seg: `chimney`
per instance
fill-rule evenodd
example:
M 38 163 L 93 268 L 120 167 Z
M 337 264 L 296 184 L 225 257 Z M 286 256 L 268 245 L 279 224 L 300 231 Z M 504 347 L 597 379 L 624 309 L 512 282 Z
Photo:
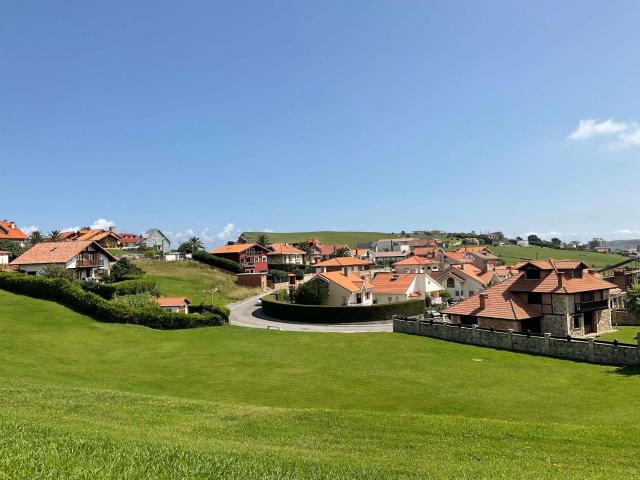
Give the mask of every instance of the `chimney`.
M 464 262 L 461 262 L 461 266 L 460 269 L 464 271 Z
M 565 274 L 564 272 L 559 272 L 557 273 L 558 279 L 558 286 L 559 288 L 563 288 L 564 284 L 564 280 Z
M 115 228 L 114 226 L 110 226 L 109 228 L 109 232 L 115 232 Z
M 15 222 L 11 221 L 10 224 L 10 228 L 15 229 L 16 227 L 16 226 Z
M 488 294 L 484 292 L 480 292 L 482 293 L 479 293 L 479 297 L 480 307 L 481 309 L 485 309 L 486 307 L 488 296 Z

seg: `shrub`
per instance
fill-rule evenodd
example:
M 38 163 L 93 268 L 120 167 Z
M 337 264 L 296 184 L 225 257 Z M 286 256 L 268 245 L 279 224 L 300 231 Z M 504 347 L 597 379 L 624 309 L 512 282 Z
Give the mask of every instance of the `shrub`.
M 297 304 L 312 305 L 323 305 L 327 300 L 329 296 L 329 287 L 326 281 L 316 278 L 298 286 L 293 295 L 294 300 Z
M 269 270 L 268 274 L 272 279 L 274 283 L 280 283 L 287 282 L 289 277 L 289 273 L 285 271 L 277 270 Z
M 115 296 L 116 284 L 101 283 L 95 282 L 89 282 L 83 281 L 78 283 L 81 288 L 86 291 L 91 292 L 105 299 L 110 300 Z
M 158 288 L 155 280 L 147 278 L 141 278 L 137 279 L 127 280 L 111 284 L 115 290 L 115 295 L 121 296 L 126 295 L 131 295 L 143 293 L 147 293 L 153 296 L 160 296 L 160 292 Z
M 207 253 L 203 251 L 197 251 L 192 254 L 193 259 L 202 263 L 212 266 L 234 273 L 242 273 L 242 266 L 238 263 L 234 261 L 221 257 Z
M 136 324 L 158 329 L 176 329 L 220 325 L 228 321 L 228 316 L 217 313 L 190 314 L 186 315 L 147 308 L 129 308 L 116 302 L 111 302 L 92 292 L 84 289 L 75 283 L 62 279 L 55 279 L 42 276 L 30 276 L 14 273 L 0 273 L 0 288 L 16 293 L 58 302 L 76 311 L 103 322 Z
M 144 271 L 125 256 L 116 261 L 111 268 L 111 281 L 114 282 L 131 279 L 138 278 L 144 275 Z
M 228 318 L 229 312 L 228 308 L 210 304 L 204 304 L 199 304 L 189 306 L 189 313 L 211 313 L 221 315 Z
M 76 278 L 75 272 L 71 269 L 64 268 L 65 266 L 57 264 L 52 264 L 45 267 L 44 272 L 45 276 L 52 278 L 60 278 L 65 279 L 73 282 Z
M 274 318 L 291 321 L 314 323 L 341 323 L 364 322 L 389 319 L 394 315 L 419 315 L 425 312 L 425 300 L 419 299 L 387 304 L 377 304 L 369 306 L 359 306 L 341 307 L 310 305 L 293 304 L 277 300 L 273 294 L 262 298 L 262 308 L 265 314 Z
M 119 307 L 123 307 L 127 309 L 146 309 L 158 311 L 161 311 L 160 306 L 153 295 L 145 292 L 128 295 L 117 296 L 112 300 L 111 304 Z

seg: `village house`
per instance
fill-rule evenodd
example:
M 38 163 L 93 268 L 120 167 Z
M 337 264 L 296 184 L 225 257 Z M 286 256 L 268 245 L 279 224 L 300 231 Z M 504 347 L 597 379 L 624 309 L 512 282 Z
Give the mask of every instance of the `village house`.
M 28 275 L 42 275 L 46 273 L 47 267 L 54 265 L 60 265 L 75 272 L 77 278 L 83 280 L 95 280 L 110 272 L 110 264 L 117 259 L 96 242 L 92 241 L 62 241 L 60 242 L 43 242 L 35 245 L 10 263 L 11 266 Z
M 375 259 L 376 263 L 381 264 L 385 264 L 390 265 L 401 260 L 406 258 L 409 256 L 409 252 L 405 250 L 401 251 L 395 251 L 375 252 Z
M 81 229 L 72 231 L 60 232 L 60 239 L 71 241 L 94 241 L 104 248 L 118 248 L 120 241 L 120 237 L 115 231 L 114 227 L 110 227 L 108 230 L 98 229 Z
M 288 265 L 305 265 L 307 256 L 306 252 L 287 243 L 273 243 L 269 245 L 269 252 L 267 255 L 267 260 L 269 265 L 287 264 Z
M 437 261 L 427 258 L 419 256 L 411 256 L 392 264 L 396 273 L 426 273 L 438 271 L 439 265 Z
M 9 263 L 9 259 L 11 254 L 10 252 L 2 250 L 0 250 L 0 270 L 4 269 Z
M 509 329 L 519 332 L 549 333 L 554 336 L 570 336 L 579 337 L 611 330 L 611 311 L 609 307 L 609 292 L 617 286 L 588 272 L 587 265 L 580 261 L 550 260 L 524 262 L 517 267 L 519 274 L 487 290 L 445 310 L 445 314 L 449 315 L 453 323 L 475 324 L 482 328 Z
M 330 271 L 319 273 L 310 281 L 323 281 L 327 283 L 329 288 L 329 295 L 325 305 L 330 306 L 361 306 L 373 304 L 373 286 L 367 278 L 363 278 L 359 275 L 352 272 L 344 274 L 339 271 Z
M 140 235 L 131 233 L 119 233 L 121 248 L 126 249 L 136 249 L 140 247 L 142 238 Z
M 143 234 L 141 242 L 144 247 L 148 249 L 155 248 L 159 254 L 163 254 L 171 251 L 171 242 L 162 231 L 156 228 L 150 229 Z
M 218 248 L 210 252 L 211 254 L 237 262 L 241 265 L 244 273 L 259 273 L 268 271 L 268 259 L 267 255 L 269 251 L 267 248 L 255 243 L 243 243 L 241 244 L 229 244 Z
M 640 283 L 640 269 L 633 269 L 615 268 L 613 271 L 613 275 L 609 275 L 602 278 L 607 281 L 613 283 L 623 292 L 630 290 L 637 284 Z
M 375 263 L 376 259 L 376 255 L 374 251 L 372 249 L 368 248 L 356 248 L 352 253 L 354 258 L 359 258 L 363 260 L 367 260 L 372 262 Z
M 441 247 L 435 246 L 427 246 L 425 247 L 417 247 L 412 250 L 412 254 L 415 256 L 418 256 L 430 259 L 434 259 L 439 255 L 443 255 L 444 251 Z
M 16 226 L 15 222 L 8 220 L 2 220 L 0 223 L 0 241 L 9 241 L 14 242 L 20 245 L 20 246 L 24 246 L 29 237 L 22 230 Z
M 337 252 L 342 249 L 346 248 L 350 250 L 349 246 L 345 244 L 322 244 L 317 238 L 307 239 L 307 242 L 310 246 L 312 252 L 310 256 L 310 263 L 315 264 L 335 257 Z
M 458 300 L 472 296 L 483 290 L 493 284 L 499 283 L 499 279 L 494 272 L 482 272 L 471 264 L 463 264 L 448 267 L 445 270 L 432 273 L 433 278 L 439 283 L 445 287 L 449 294 L 454 300 Z
M 421 241 L 421 239 L 409 237 L 405 238 L 388 238 L 377 240 L 375 248 L 376 253 L 381 252 L 406 252 L 407 255 L 411 250 L 411 243 L 417 241 Z M 429 246 L 427 245 L 419 245 L 417 246 Z
M 337 257 L 315 264 L 316 273 L 340 272 L 344 275 L 348 275 L 350 273 L 356 273 L 365 276 L 370 276 L 372 263 L 369 261 L 351 257 Z
M 392 303 L 414 299 L 425 299 L 427 296 L 432 298 L 433 303 L 440 303 L 439 292 L 445 289 L 442 286 L 426 273 L 378 273 L 371 282 L 374 287 L 374 296 L 376 303 L 381 304 Z
M 168 312 L 185 314 L 189 313 L 188 309 L 191 302 L 187 297 L 160 297 L 156 299 L 156 300 L 162 310 Z

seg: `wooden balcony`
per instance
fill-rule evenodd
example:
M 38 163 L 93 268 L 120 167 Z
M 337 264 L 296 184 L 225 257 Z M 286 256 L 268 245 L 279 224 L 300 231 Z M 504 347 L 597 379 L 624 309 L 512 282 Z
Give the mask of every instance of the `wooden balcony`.
M 76 260 L 76 268 L 89 267 L 103 267 L 104 265 L 104 260 L 100 259 L 83 258 Z
M 585 302 L 575 303 L 575 312 L 585 312 L 604 309 L 608 308 L 608 299 L 598 300 Z

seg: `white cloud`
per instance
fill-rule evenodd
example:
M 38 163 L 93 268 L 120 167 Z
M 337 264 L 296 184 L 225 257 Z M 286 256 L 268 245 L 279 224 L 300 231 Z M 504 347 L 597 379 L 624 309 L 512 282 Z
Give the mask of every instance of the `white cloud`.
M 274 230 L 272 229 L 266 228 L 262 230 L 262 232 L 269 233 L 274 233 Z
M 585 140 L 594 137 L 608 137 L 611 141 L 606 145 L 611 148 L 623 148 L 631 146 L 640 146 L 640 124 L 633 122 L 618 122 L 612 119 L 601 121 L 597 119 L 584 119 L 579 122 L 578 126 L 569 136 L 569 140 Z
M 38 227 L 34 225 L 30 225 L 32 226 L 25 227 L 21 227 L 21 229 L 25 234 L 29 235 L 34 232 L 40 230 L 39 227 Z
M 98 229 L 107 230 L 111 227 L 115 226 L 115 222 L 102 218 L 99 219 L 94 221 L 90 226 L 91 229 Z
M 69 232 L 73 231 L 74 232 L 80 230 L 80 226 L 75 226 L 73 227 L 66 227 L 61 230 L 61 232 Z
M 218 232 L 216 236 L 218 240 L 223 241 L 228 241 L 232 239 L 234 230 L 235 229 L 235 225 L 236 224 L 228 222 L 223 228 L 220 232 Z

